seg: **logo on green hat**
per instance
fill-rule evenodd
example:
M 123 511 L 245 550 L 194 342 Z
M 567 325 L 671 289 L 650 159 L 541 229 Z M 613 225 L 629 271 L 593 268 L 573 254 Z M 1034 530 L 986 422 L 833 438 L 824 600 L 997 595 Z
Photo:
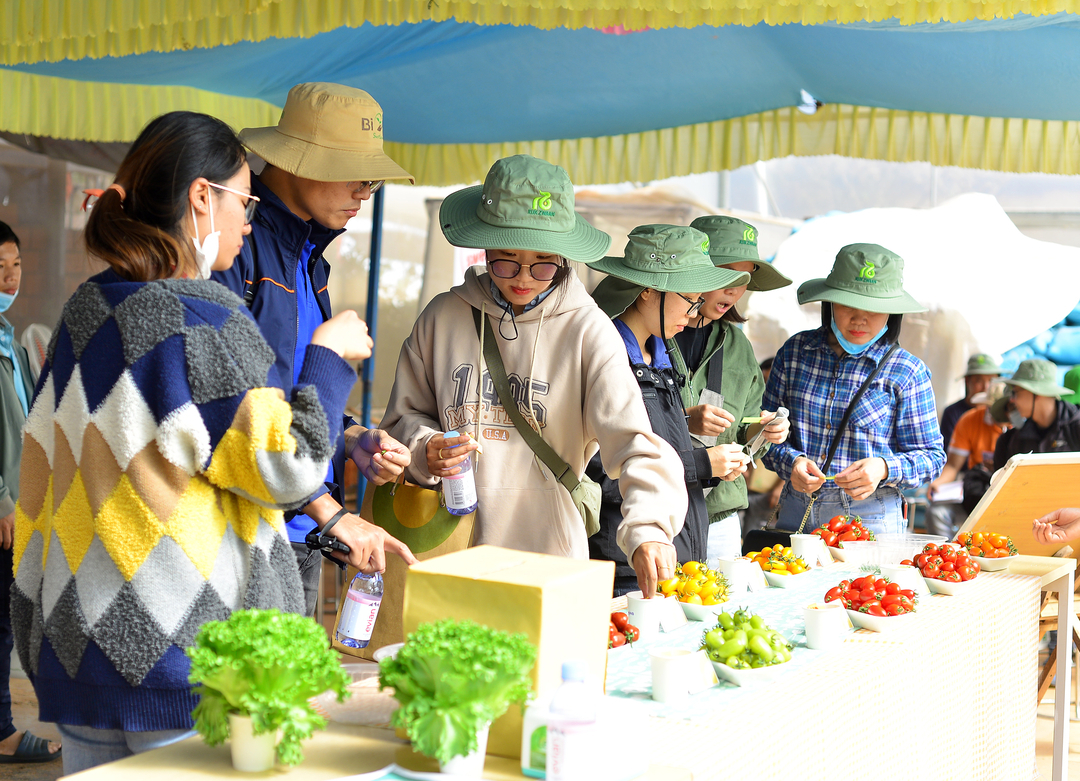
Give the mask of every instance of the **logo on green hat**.
M 756 237 L 756 230 L 751 226 L 747 226 L 742 233 L 742 237 L 739 241 L 740 244 L 745 244 L 753 246 L 757 246 Z
M 532 200 L 532 207 L 527 213 L 548 216 L 555 216 L 553 211 L 550 211 L 552 204 L 552 200 L 551 193 L 539 190 L 539 194 Z
M 710 242 L 707 236 L 702 242 L 701 247 L 703 254 L 708 255 L 709 251 Z
M 864 281 L 874 284 L 877 284 L 874 278 L 876 275 L 875 267 L 872 261 L 868 259 L 864 259 L 864 265 L 858 275 L 858 279 Z

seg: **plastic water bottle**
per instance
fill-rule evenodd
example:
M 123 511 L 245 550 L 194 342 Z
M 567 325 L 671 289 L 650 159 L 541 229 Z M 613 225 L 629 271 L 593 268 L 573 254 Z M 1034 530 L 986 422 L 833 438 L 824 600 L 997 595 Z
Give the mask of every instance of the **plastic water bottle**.
M 595 739 L 598 697 L 585 683 L 586 666 L 580 661 L 567 661 L 562 666 L 562 684 L 553 695 L 549 710 L 550 715 L 547 729 L 546 774 L 548 781 L 595 781 L 600 765 L 596 761 L 598 752 L 604 749 Z
M 459 465 L 459 472 L 455 475 L 443 477 L 442 482 L 444 499 L 448 512 L 455 515 L 467 515 L 477 510 L 478 502 L 471 459 L 471 455 Z M 443 436 L 448 439 L 460 436 L 457 431 L 447 431 Z
M 383 580 L 380 573 L 368 575 L 358 571 L 350 584 L 341 613 L 336 633 L 336 640 L 344 646 L 354 648 L 365 648 L 370 641 L 383 596 Z

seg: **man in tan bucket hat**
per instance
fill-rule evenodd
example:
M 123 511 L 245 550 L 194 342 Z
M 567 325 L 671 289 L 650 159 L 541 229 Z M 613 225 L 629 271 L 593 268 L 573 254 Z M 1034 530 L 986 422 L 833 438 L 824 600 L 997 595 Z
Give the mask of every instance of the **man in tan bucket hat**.
M 322 253 L 385 180 L 415 180 L 383 151 L 383 114 L 380 105 L 363 90 L 331 83 L 305 83 L 292 87 L 277 126 L 245 129 L 239 135 L 244 144 L 268 163 L 259 176 L 252 176 L 252 192 L 261 199 L 242 249 L 230 271 L 215 272 L 214 277 L 244 298 L 276 356 L 276 368 L 286 392 L 296 383 L 314 329 L 332 316 L 327 284 L 330 268 Z M 288 534 L 297 556 L 309 616 L 314 610 L 322 558 L 304 542 L 312 530 L 323 529 L 350 547 L 348 562 L 367 571 L 382 570 L 386 550 L 390 550 L 411 564 L 414 560 L 407 547 L 379 528 L 342 509 L 340 490 L 346 453 L 369 480 L 379 485 L 396 477 L 411 460 L 408 450 L 381 430 L 365 429 L 346 418 L 343 449 L 340 443 L 324 488 L 291 518 L 287 515 Z

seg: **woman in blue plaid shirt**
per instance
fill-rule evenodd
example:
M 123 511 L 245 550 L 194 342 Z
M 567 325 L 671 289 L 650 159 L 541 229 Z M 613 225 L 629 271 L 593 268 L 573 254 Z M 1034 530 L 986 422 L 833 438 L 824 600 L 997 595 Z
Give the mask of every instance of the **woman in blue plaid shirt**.
M 855 408 L 826 475 L 821 469 L 838 425 L 854 395 L 899 337 L 902 315 L 926 310 L 903 289 L 903 258 L 875 244 L 852 244 L 840 250 L 828 278 L 809 280 L 798 289 L 799 304 L 822 302 L 822 327 L 794 335 L 782 346 L 775 359 L 762 403 L 765 409 L 789 408 L 792 424 L 788 442 L 773 446 L 762 461 L 787 481 L 779 502 L 778 528 L 799 530 L 812 494 L 818 494 L 803 531 L 808 533 L 838 514 L 861 516 L 865 525 L 876 533 L 902 533 L 905 529 L 901 489 L 921 486 L 938 476 L 946 461 L 928 369 L 922 361 L 901 348 L 890 356 Z

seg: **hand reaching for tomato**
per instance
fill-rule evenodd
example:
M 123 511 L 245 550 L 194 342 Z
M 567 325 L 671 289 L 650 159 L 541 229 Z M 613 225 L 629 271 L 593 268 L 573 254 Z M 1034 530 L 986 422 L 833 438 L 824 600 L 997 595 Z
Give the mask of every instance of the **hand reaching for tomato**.
M 1037 541 L 1041 544 L 1062 544 L 1068 541 L 1080 539 L 1080 508 L 1062 508 L 1051 512 L 1033 522 L 1033 533 Z

